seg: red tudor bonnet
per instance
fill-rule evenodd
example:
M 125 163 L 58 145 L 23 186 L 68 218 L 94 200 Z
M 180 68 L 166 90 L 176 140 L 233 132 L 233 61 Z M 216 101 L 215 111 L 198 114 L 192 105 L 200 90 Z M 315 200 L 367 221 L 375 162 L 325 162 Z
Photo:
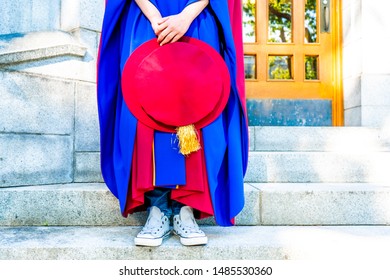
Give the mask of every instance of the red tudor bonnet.
M 230 93 L 230 83 L 229 72 L 224 61 L 218 52 L 206 43 L 193 38 L 183 37 L 180 41 L 160 46 L 156 39 L 149 40 L 137 48 L 127 60 L 122 75 L 122 90 L 124 99 L 130 111 L 139 121 L 156 130 L 167 132 L 176 132 L 180 129 L 191 127 L 199 129 L 209 124 L 216 119 L 225 107 Z

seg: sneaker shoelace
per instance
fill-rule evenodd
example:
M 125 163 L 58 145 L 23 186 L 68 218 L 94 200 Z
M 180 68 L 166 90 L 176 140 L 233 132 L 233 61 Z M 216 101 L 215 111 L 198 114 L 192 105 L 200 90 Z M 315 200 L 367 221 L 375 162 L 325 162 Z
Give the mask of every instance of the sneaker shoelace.
M 153 219 L 154 218 L 149 218 L 146 223 L 144 227 L 142 229 L 140 233 L 143 234 L 157 234 L 157 230 L 158 231 L 163 228 L 164 221 L 163 220 Z M 164 217 L 160 218 L 163 219 L 163 218 Z
M 190 221 L 185 221 L 188 223 L 184 224 L 182 220 L 181 224 L 180 228 L 186 233 L 199 233 L 199 234 L 203 233 L 203 232 L 199 227 L 195 220 L 191 217 Z

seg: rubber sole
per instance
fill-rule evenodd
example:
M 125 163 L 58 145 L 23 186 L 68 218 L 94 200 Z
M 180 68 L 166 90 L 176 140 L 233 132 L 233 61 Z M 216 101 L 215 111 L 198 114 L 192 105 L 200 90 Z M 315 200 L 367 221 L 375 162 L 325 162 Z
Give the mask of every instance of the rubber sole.
M 192 246 L 205 245 L 208 243 L 208 239 L 207 237 L 191 238 L 186 238 L 180 237 L 180 241 L 182 245 L 188 246 Z
M 135 245 L 140 246 L 156 247 L 161 245 L 163 240 L 163 239 L 167 238 L 170 234 L 170 232 L 167 232 L 163 237 L 157 238 L 143 238 L 135 237 L 134 240 Z
M 180 241 L 182 245 L 187 246 L 192 246 L 205 245 L 208 243 L 208 239 L 207 236 L 200 237 L 196 237 L 188 238 L 182 237 L 175 231 L 173 231 L 175 235 L 179 236 L 180 237 Z

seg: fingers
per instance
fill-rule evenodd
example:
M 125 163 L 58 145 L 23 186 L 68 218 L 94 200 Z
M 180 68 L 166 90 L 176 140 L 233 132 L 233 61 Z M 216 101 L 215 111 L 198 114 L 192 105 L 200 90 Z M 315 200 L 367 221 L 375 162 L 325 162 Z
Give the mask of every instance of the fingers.
M 180 34 L 176 34 L 172 39 L 170 42 L 172 43 L 177 41 L 184 35 Z
M 160 35 L 163 30 L 163 29 L 160 28 L 160 26 L 152 26 L 153 29 L 156 36 L 158 37 Z
M 170 32 L 164 37 L 159 37 L 162 35 L 159 36 L 158 41 L 160 44 L 160 46 L 164 45 L 168 43 L 174 42 L 180 39 L 181 37 L 182 36 L 178 33 Z
M 185 23 L 185 21 L 183 24 L 183 19 L 177 15 L 172 15 L 174 16 L 171 16 L 159 19 L 158 24 L 158 32 L 155 32 L 157 36 L 157 41 L 162 45 L 172 42 L 176 42 L 178 40 L 183 36 L 188 28 Z
M 164 27 L 160 25 L 160 22 L 165 22 L 161 20 L 163 19 L 161 18 L 153 18 L 150 20 L 152 28 L 156 36 L 160 36 L 159 35 L 164 29 Z
M 168 27 L 168 24 L 165 22 L 169 20 L 169 17 L 164 17 L 166 18 L 160 18 L 156 23 L 156 25 L 154 29 L 156 35 L 159 36 L 162 31 Z
M 176 34 L 174 30 L 166 24 L 162 23 L 164 24 L 160 24 L 161 32 L 159 32 L 157 40 L 160 44 L 161 45 L 165 44 L 170 42 L 171 40 Z
M 158 22 L 159 26 L 160 25 L 167 21 L 170 17 L 169 15 L 168 17 L 160 18 L 160 20 Z

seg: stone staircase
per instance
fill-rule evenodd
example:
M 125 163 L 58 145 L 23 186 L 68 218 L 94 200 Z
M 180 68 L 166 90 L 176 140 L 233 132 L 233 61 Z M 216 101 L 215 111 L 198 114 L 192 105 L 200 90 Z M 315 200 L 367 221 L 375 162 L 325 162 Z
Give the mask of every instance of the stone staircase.
M 381 258 L 386 256 L 390 249 L 390 201 L 390 138 L 380 129 L 349 127 L 250 127 L 250 155 L 245 187 L 246 205 L 236 220 L 237 226 L 226 228 L 215 226 L 212 219 L 201 220 L 201 224 L 209 239 L 208 246 L 188 248 L 181 246 L 177 237 L 173 236 L 157 248 L 134 247 L 133 237 L 145 220 L 145 213 L 134 214 L 127 219 L 120 217 L 117 201 L 102 183 L 72 183 L 0 188 L 0 259 L 270 259 L 274 260 L 293 259 L 342 259 Z

